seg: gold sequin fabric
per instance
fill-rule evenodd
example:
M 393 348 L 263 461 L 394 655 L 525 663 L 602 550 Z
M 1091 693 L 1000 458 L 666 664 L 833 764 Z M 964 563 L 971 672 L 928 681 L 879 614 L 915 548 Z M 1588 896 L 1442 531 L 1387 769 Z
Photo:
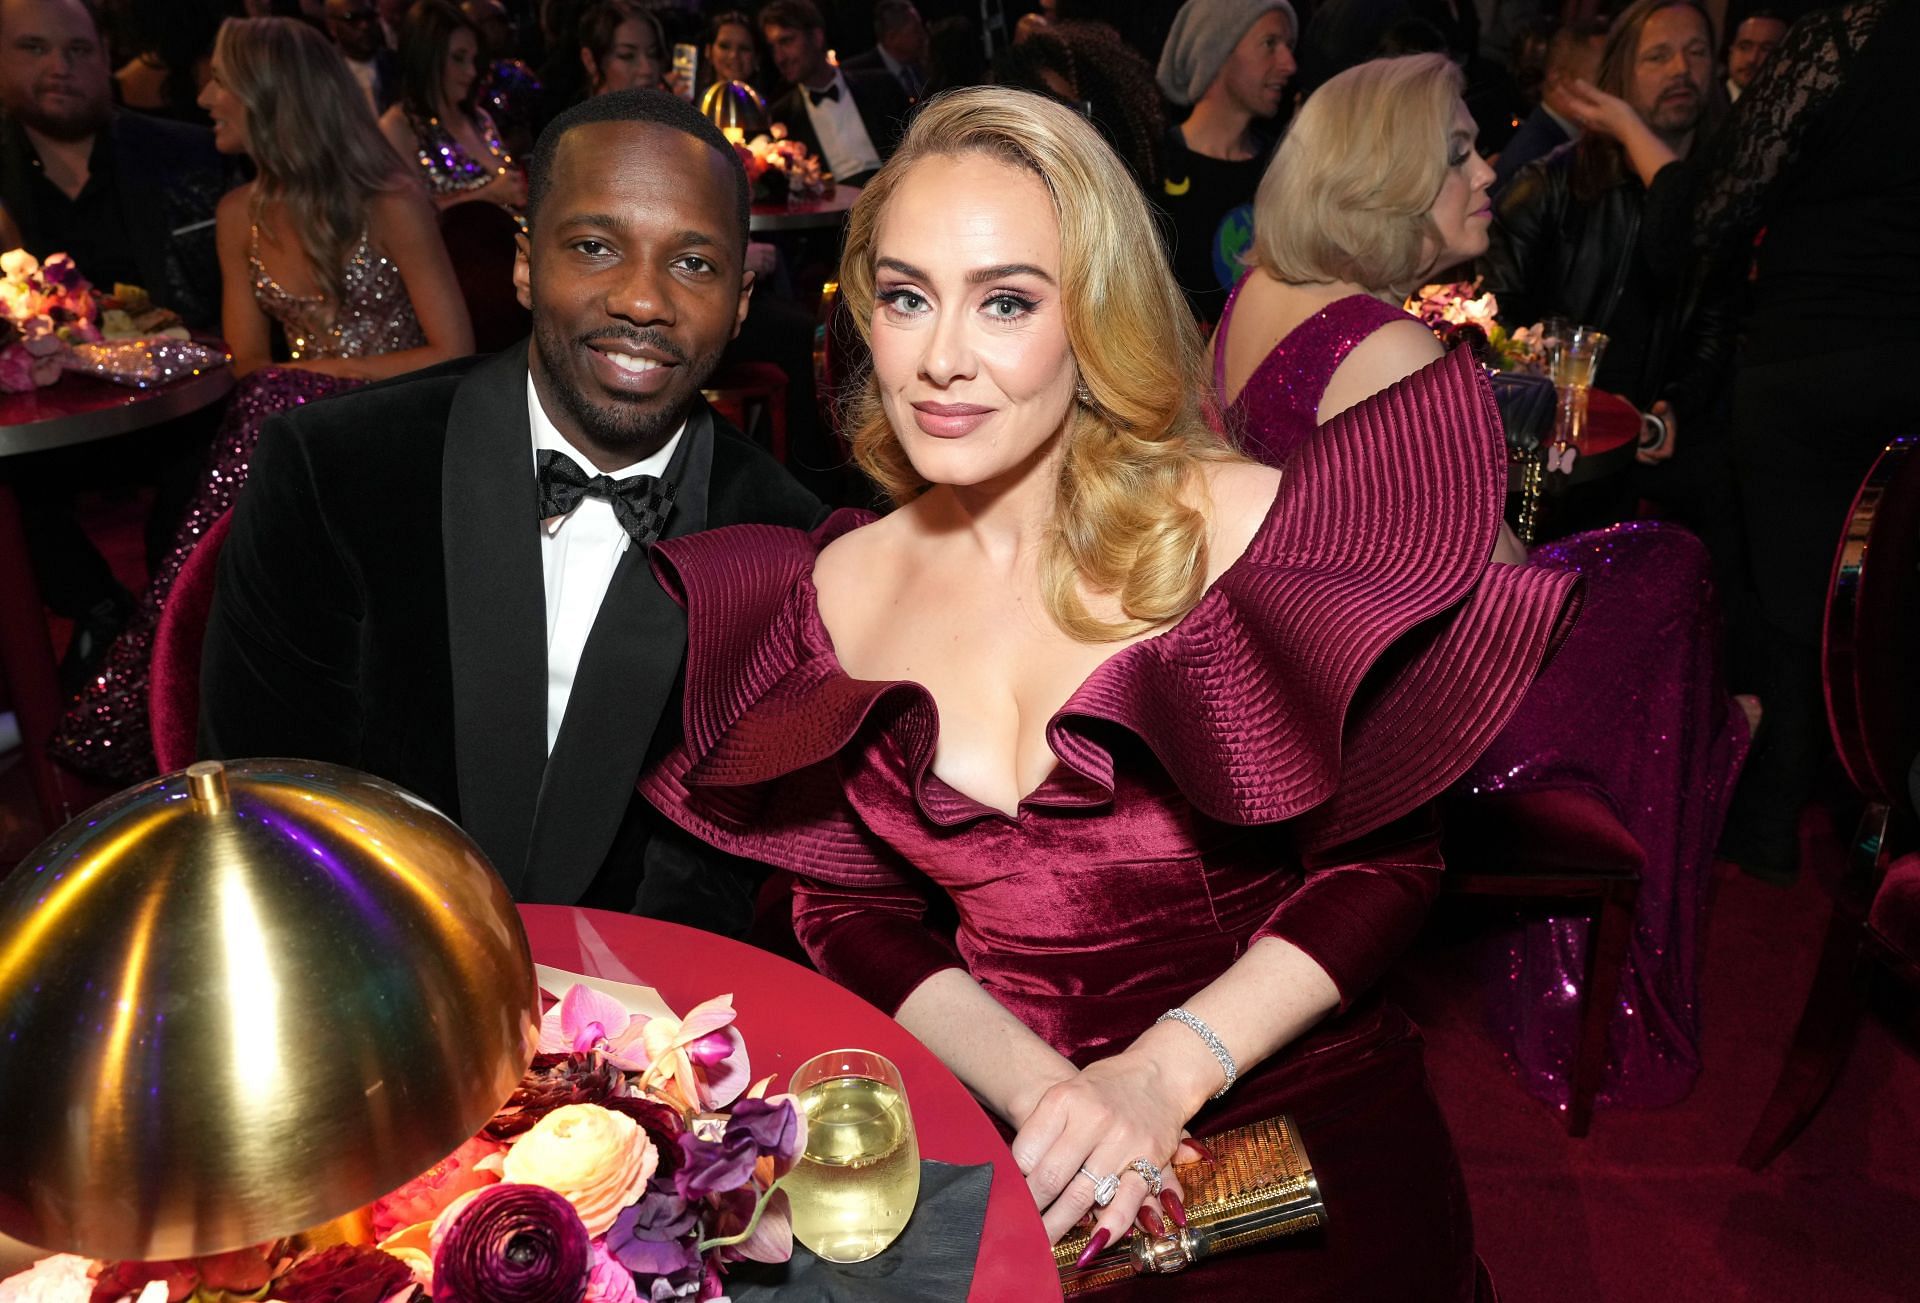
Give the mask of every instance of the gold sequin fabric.
M 427 343 L 397 265 L 374 248 L 369 233 L 364 232 L 347 260 L 341 304 L 335 305 L 325 294 L 297 295 L 288 292 L 266 271 L 258 255 L 259 231 L 256 223 L 250 235 L 249 256 L 255 298 L 261 309 L 282 324 L 292 360 L 375 356 L 422 346 Z
M 484 157 L 470 154 L 436 116 L 423 120 L 409 113 L 408 120 L 418 144 L 416 156 L 424 181 L 434 195 L 460 194 L 479 189 L 494 179 L 513 160 L 505 149 L 494 121 L 483 109 L 475 108 L 472 112 L 488 154 Z

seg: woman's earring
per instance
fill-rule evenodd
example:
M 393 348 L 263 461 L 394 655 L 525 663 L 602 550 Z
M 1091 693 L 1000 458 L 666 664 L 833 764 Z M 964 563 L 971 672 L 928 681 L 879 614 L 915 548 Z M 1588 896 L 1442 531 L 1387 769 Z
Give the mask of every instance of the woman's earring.
M 1076 380 L 1075 397 L 1076 402 L 1082 406 L 1090 409 L 1096 406 L 1092 395 L 1083 378 Z

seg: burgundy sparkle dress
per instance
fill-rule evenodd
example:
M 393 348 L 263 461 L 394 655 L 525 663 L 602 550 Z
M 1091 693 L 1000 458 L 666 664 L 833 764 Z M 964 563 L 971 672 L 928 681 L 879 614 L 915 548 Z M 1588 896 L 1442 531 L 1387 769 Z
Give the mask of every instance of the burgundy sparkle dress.
M 200 481 L 165 556 L 157 564 L 126 628 L 116 639 L 97 672 L 69 707 L 48 747 L 57 758 L 86 776 L 124 786 L 155 774 L 148 702 L 154 637 L 167 597 L 186 561 L 208 529 L 230 509 L 245 482 L 253 450 L 265 421 L 278 412 L 361 385 L 360 381 L 270 365 L 239 380 L 203 466 Z M 427 342 L 396 264 L 378 251 L 366 233 L 349 253 L 339 309 L 322 296 L 291 295 L 270 276 L 258 257 L 258 225 L 250 232 L 249 259 L 254 297 L 262 311 L 279 322 L 296 357 L 311 359 L 373 356 L 421 346 Z
M 842 511 L 814 535 L 758 525 L 718 530 L 660 544 L 655 568 L 689 616 L 683 746 L 642 777 L 641 791 L 666 814 L 713 844 L 796 873 L 795 932 L 821 971 L 890 1012 L 936 970 L 960 966 L 1042 1038 L 1079 1065 L 1116 1053 L 1269 934 L 1295 943 L 1325 968 L 1342 992 L 1339 1012 L 1243 1078 L 1190 1124 L 1201 1135 L 1284 1111 L 1296 1117 L 1330 1209 L 1327 1230 L 1228 1255 L 1188 1275 L 1143 1283 L 1127 1297 L 1254 1297 L 1279 1288 L 1289 1300 L 1472 1299 L 1471 1224 L 1454 1152 L 1427 1083 L 1417 1030 L 1369 990 L 1420 926 L 1441 872 L 1430 801 L 1462 775 L 1510 716 L 1570 618 L 1578 577 L 1555 570 L 1489 566 L 1506 472 L 1490 393 L 1465 355 L 1441 361 L 1345 415 L 1293 462 L 1255 539 L 1182 621 L 1104 661 L 1047 724 L 1056 769 L 1009 817 L 949 787 L 931 769 L 939 723 L 933 698 L 914 682 L 855 681 L 838 664 L 811 579 L 820 548 L 867 518 Z
M 1749 739 L 1743 714 L 1731 704 L 1722 680 L 1718 617 L 1705 549 L 1693 535 L 1674 526 L 1647 522 L 1611 526 L 1532 549 L 1528 568 L 1584 574 L 1590 581 L 1580 625 L 1496 740 L 1456 786 L 1456 794 L 1577 790 L 1604 800 L 1646 853 L 1634 932 L 1609 1030 L 1609 1058 L 1598 1101 L 1648 1107 L 1674 1103 L 1688 1094 L 1699 1070 L 1698 970 L 1708 869 Z M 1541 1100 L 1565 1107 L 1585 973 L 1586 921 L 1547 919 L 1516 927 L 1502 936 L 1493 956 L 1498 989 L 1490 1002 L 1494 1025 L 1526 1087 Z M 1225 414 L 1248 453 L 1282 466 L 1319 438 L 1315 416 L 1332 373 L 1362 339 L 1407 313 L 1368 295 L 1337 300 L 1288 334 L 1258 366 Z M 1224 389 L 1220 365 L 1237 289 L 1216 335 L 1216 387 Z

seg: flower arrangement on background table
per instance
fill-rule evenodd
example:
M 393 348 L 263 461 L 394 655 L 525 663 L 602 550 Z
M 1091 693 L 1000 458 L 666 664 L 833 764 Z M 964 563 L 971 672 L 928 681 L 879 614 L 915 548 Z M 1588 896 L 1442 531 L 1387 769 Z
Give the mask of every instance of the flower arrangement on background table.
M 775 123 L 767 134 L 756 135 L 750 140 L 734 142 L 753 188 L 755 200 L 773 201 L 794 196 L 815 196 L 825 192 L 827 184 L 819 158 L 811 154 L 802 143 L 789 137 L 783 124 Z
M 153 304 L 144 288 L 117 284 L 110 295 L 94 289 L 67 253 L 54 253 L 42 261 L 20 248 L 0 254 L 0 392 L 25 392 L 55 384 L 67 370 L 84 371 L 118 382 L 140 386 L 218 361 L 217 351 L 187 342 L 190 335 L 175 313 Z
M 0 1283 L 0 1303 L 235 1303 L 240 1299 L 300 1303 L 654 1303 L 669 1299 L 724 1300 L 727 1262 L 785 1262 L 793 1252 L 791 1223 L 781 1182 L 805 1150 L 805 1120 L 791 1096 L 765 1097 L 771 1077 L 753 1083 L 729 995 L 706 1001 L 682 1017 L 631 1013 L 616 997 L 577 983 L 544 1016 L 538 1054 L 517 1088 L 484 1128 L 436 1165 L 363 1210 L 375 1242 L 313 1245 L 299 1239 L 183 1262 L 102 1263 L 72 1254 L 51 1257 Z
M 1548 366 L 1539 324 L 1509 330 L 1498 321 L 1499 304 L 1493 292 L 1481 290 L 1481 280 L 1422 286 L 1405 300 L 1403 307 L 1444 338 L 1464 337 L 1482 361 L 1501 370 L 1545 375 Z

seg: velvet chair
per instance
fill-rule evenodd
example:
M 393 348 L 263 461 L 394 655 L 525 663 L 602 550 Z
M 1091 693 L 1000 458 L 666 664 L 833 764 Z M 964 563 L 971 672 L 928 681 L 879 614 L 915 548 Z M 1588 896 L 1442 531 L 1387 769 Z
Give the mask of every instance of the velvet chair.
M 1858 1026 L 1865 980 L 1891 978 L 1907 1017 L 1913 1015 L 1920 986 L 1920 847 L 1911 777 L 1920 742 L 1920 503 L 1920 437 L 1908 436 L 1889 443 L 1858 491 L 1832 568 L 1823 634 L 1822 670 L 1830 727 L 1848 777 L 1865 802 L 1809 993 L 1779 1078 L 1739 1161 L 1756 1172 L 1778 1155 L 1810 1121 L 1840 1072 Z
M 440 229 L 473 326 L 476 353 L 495 353 L 526 337 L 531 331 L 531 314 L 519 304 L 512 281 L 518 223 L 505 209 L 488 201 L 470 201 L 450 206 L 440 214 Z
M 231 512 L 216 520 L 183 565 L 167 598 L 155 634 L 150 672 L 149 711 L 151 737 L 159 772 L 170 774 L 196 761 L 202 648 L 211 609 L 219 554 L 230 529 Z
M 1579 790 L 1451 796 L 1446 801 L 1444 890 L 1451 894 L 1511 900 L 1559 916 L 1577 915 L 1589 920 L 1579 1032 L 1571 1074 L 1566 1126 L 1571 1136 L 1582 1137 L 1589 1131 L 1594 1101 L 1607 1061 L 1609 1023 L 1634 926 L 1634 909 L 1645 859 L 1642 848 L 1602 798 Z
M 788 459 L 788 424 L 786 412 L 788 377 L 780 367 L 772 363 L 742 361 L 723 366 L 710 378 L 702 393 L 711 405 L 744 433 L 752 435 L 762 413 L 766 416 L 768 428 L 768 447 L 775 459 L 785 464 Z

